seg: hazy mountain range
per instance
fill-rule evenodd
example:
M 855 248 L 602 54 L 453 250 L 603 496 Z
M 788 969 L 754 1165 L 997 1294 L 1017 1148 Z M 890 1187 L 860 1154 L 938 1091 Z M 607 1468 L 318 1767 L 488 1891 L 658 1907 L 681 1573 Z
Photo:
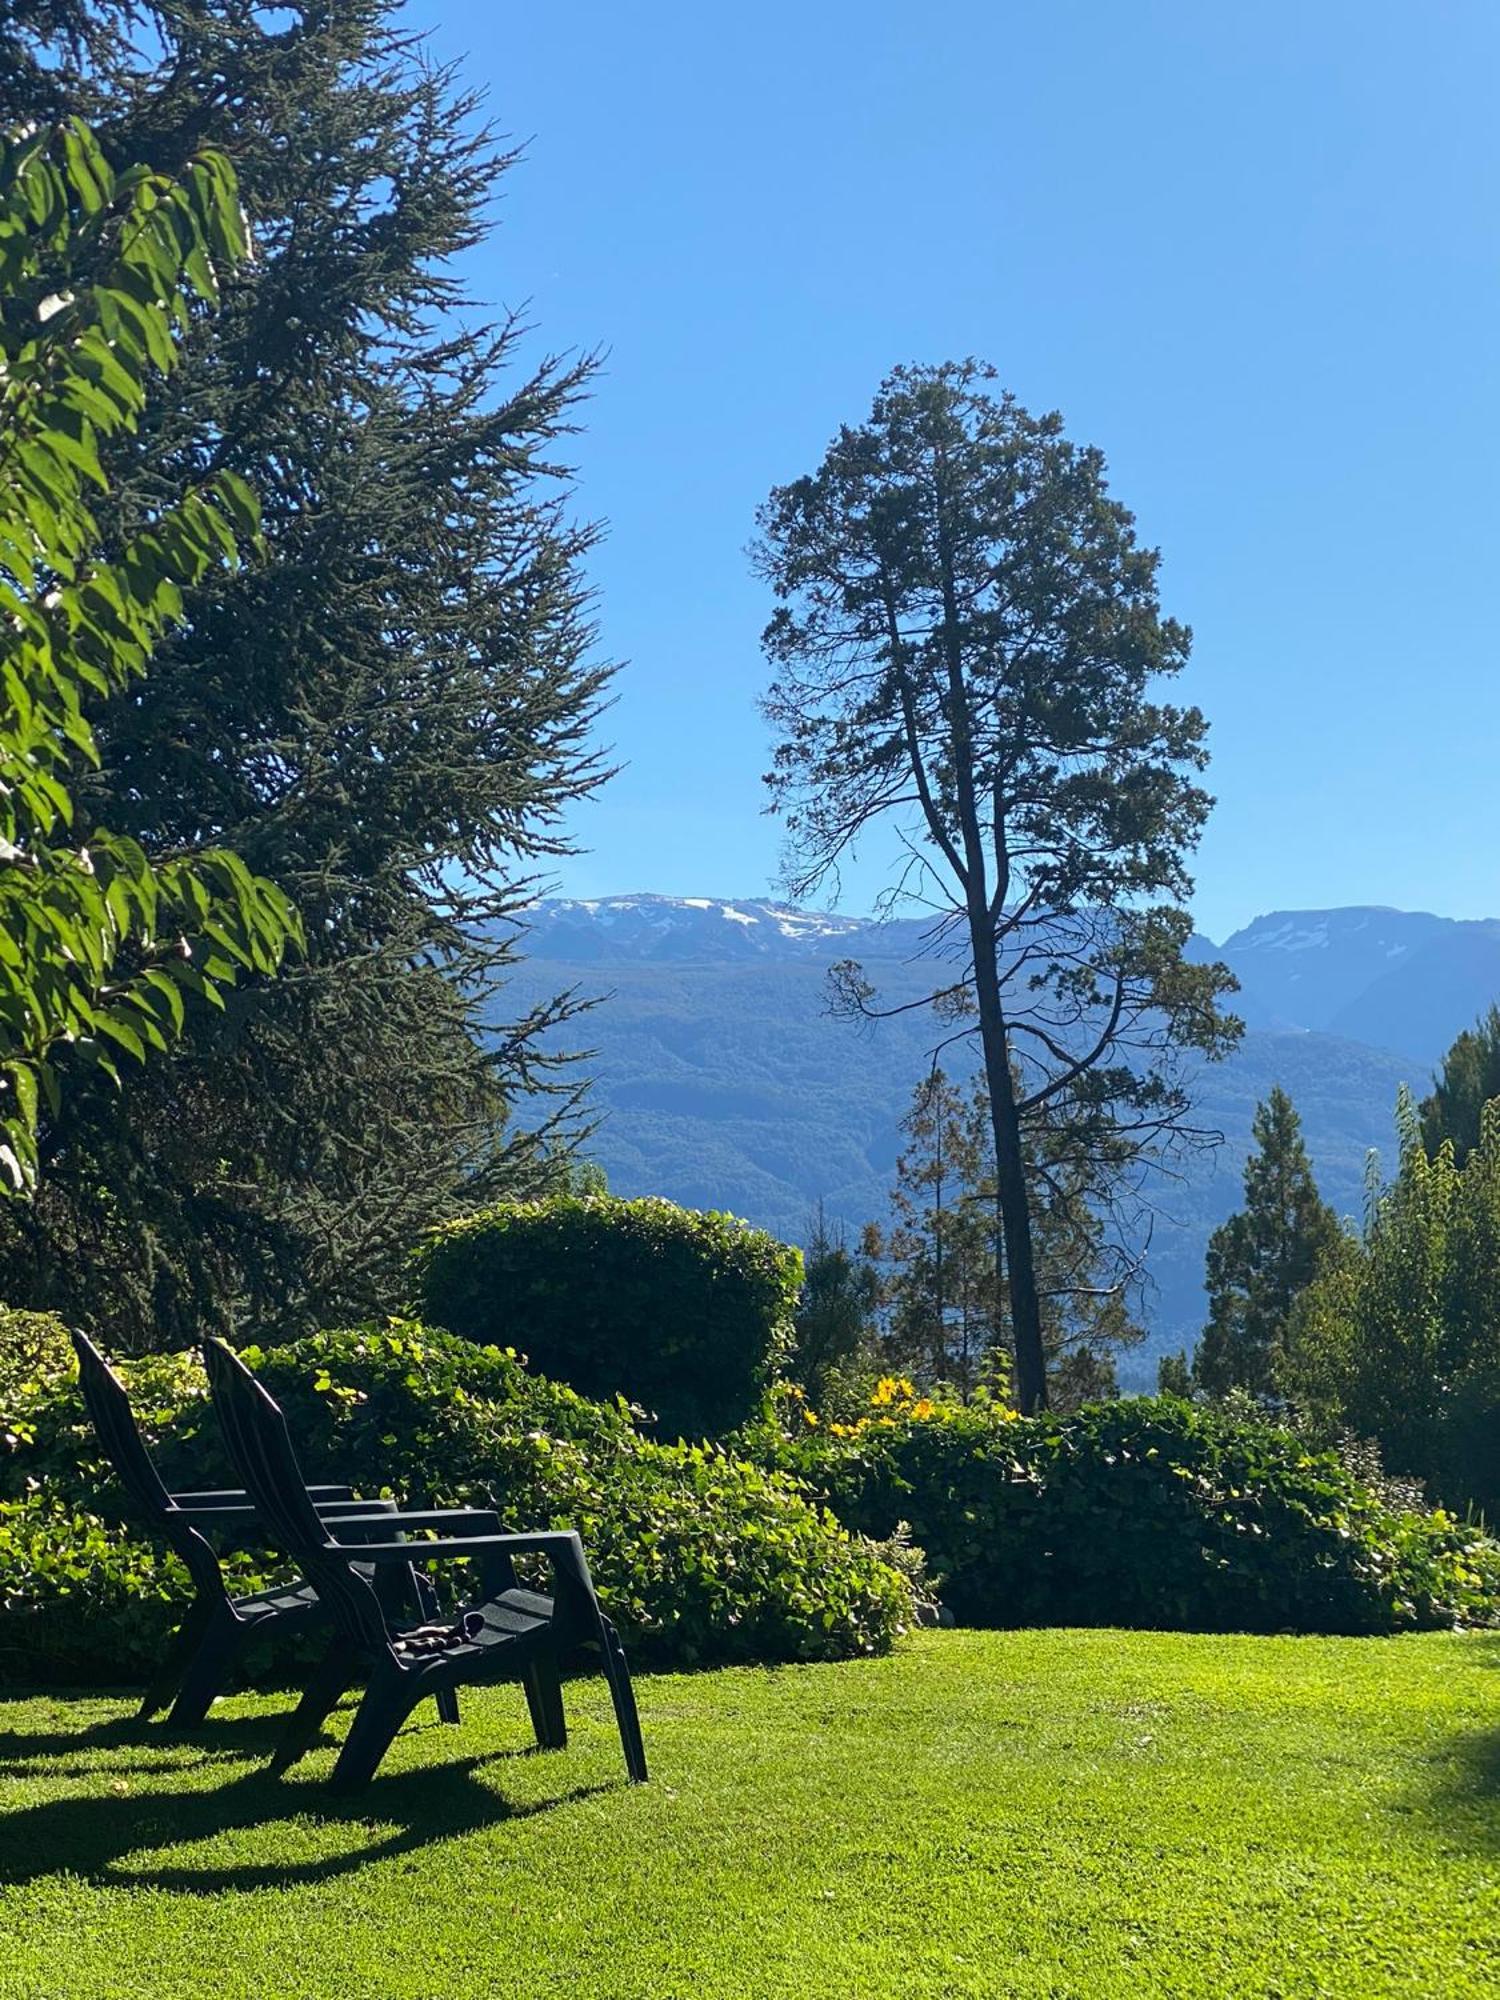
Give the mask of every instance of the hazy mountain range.
M 860 958 L 888 1001 L 919 997 L 932 981 L 920 920 L 881 922 L 806 911 L 759 899 L 668 898 L 644 894 L 539 903 L 510 1004 L 571 986 L 603 998 L 572 1037 L 589 1045 L 601 1126 L 590 1147 L 619 1193 L 657 1192 L 689 1205 L 727 1208 L 794 1241 L 804 1241 L 814 1204 L 852 1228 L 885 1214 L 903 1114 L 935 1038 L 925 1011 L 865 1028 L 826 1015 L 825 971 L 838 958 Z M 1202 1254 L 1209 1230 L 1236 1205 L 1254 1103 L 1279 1081 L 1298 1105 L 1325 1195 L 1344 1212 L 1358 1214 L 1368 1152 L 1391 1153 L 1393 1099 L 1402 1080 L 1422 1091 L 1453 1036 L 1500 996 L 1500 920 L 1465 922 L 1374 907 L 1264 915 L 1222 943 L 1195 939 L 1194 953 L 1225 959 L 1242 984 L 1234 1004 L 1248 1025 L 1243 1045 L 1226 1063 L 1202 1066 L 1197 1091 L 1202 1123 L 1224 1132 L 1224 1144 L 1180 1181 L 1162 1183 L 1149 1260 L 1152 1288 L 1142 1307 L 1152 1339 L 1122 1373 L 1138 1386 L 1153 1380 L 1157 1352 L 1193 1341 L 1202 1319 Z

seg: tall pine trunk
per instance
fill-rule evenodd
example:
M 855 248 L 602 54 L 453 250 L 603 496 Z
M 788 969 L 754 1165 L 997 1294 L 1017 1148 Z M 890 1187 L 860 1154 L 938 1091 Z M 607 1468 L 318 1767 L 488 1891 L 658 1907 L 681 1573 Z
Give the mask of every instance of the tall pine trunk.
M 1045 1360 L 1023 1144 L 1005 1019 L 995 961 L 994 925 L 970 911 L 970 935 L 975 967 L 975 986 L 996 1162 L 996 1183 L 1003 1233 L 1005 1273 L 997 1272 L 997 1282 L 1008 1275 L 1011 1326 L 1016 1358 L 1016 1396 L 1022 1414 L 1033 1414 L 1047 1405 Z

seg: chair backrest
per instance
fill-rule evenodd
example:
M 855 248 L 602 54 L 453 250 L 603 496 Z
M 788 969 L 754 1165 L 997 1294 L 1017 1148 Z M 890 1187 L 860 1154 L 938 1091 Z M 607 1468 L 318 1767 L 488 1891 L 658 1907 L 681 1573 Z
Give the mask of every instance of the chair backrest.
M 270 1535 L 303 1572 L 345 1636 L 369 1647 L 388 1647 L 390 1640 L 379 1598 L 367 1577 L 356 1571 L 357 1552 L 338 1549 L 308 1495 L 282 1410 L 242 1361 L 224 1343 L 215 1339 L 206 1343 L 204 1353 L 213 1401 L 227 1444 L 250 1499 Z
M 198 1589 L 225 1592 L 220 1564 L 211 1546 L 177 1509 L 142 1440 L 125 1387 L 100 1350 L 83 1334 L 73 1329 L 71 1338 L 78 1361 L 80 1388 L 85 1406 L 105 1456 L 145 1526 L 158 1529 L 187 1566 Z

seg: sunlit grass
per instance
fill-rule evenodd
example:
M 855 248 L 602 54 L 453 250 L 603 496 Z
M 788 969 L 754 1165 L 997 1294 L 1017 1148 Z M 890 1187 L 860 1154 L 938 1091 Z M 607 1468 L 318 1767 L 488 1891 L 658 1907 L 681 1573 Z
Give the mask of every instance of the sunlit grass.
M 1358 1641 L 1056 1632 L 926 1635 L 892 1659 L 849 1666 L 649 1678 L 638 1684 L 654 1781 L 629 1789 L 600 1682 L 569 1689 L 574 1741 L 565 1754 L 532 1755 L 518 1691 L 468 1693 L 461 1727 L 410 1726 L 367 1794 L 345 1805 L 325 1793 L 331 1746 L 277 1783 L 259 1768 L 285 1701 L 237 1698 L 191 1741 L 136 1728 L 123 1701 L 45 1697 L 0 1706 L 0 1994 L 63 2000 L 147 1996 L 421 2000 L 560 1995 L 606 2000 L 684 1996 L 1260 1996 L 1495 1995 L 1500 1865 L 1500 1640 L 1483 1637 Z

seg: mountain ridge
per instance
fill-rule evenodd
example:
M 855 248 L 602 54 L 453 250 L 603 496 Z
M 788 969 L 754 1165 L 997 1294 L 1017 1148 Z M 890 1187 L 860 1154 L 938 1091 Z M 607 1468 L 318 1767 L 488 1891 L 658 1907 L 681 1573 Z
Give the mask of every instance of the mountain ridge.
M 675 898 L 640 892 L 615 897 L 546 899 L 534 906 L 510 996 L 525 1004 L 568 986 L 604 996 L 568 1037 L 587 1046 L 602 1123 L 590 1146 L 619 1193 L 661 1193 L 691 1206 L 726 1208 L 801 1243 L 816 1204 L 851 1230 L 886 1213 L 903 1115 L 935 1037 L 925 1010 L 863 1028 L 827 1015 L 826 968 L 840 957 L 864 957 L 889 1001 L 918 1000 L 930 985 L 929 920 L 851 918 L 760 898 Z M 1368 1154 L 1391 1164 L 1394 1095 L 1402 1082 L 1423 1093 L 1432 1067 L 1457 1033 L 1500 994 L 1500 921 L 1448 919 L 1372 906 L 1349 910 L 1267 912 L 1217 945 L 1201 937 L 1194 949 L 1223 957 L 1243 983 L 1234 1004 L 1248 1022 L 1243 1045 L 1228 1061 L 1196 1071 L 1202 1120 L 1225 1134 L 1222 1146 L 1162 1188 L 1148 1263 L 1152 1284 L 1143 1312 L 1152 1337 L 1121 1369 L 1128 1386 L 1150 1386 L 1158 1353 L 1193 1341 L 1202 1321 L 1202 1260 L 1208 1232 L 1237 1205 L 1254 1104 L 1279 1082 L 1298 1104 L 1321 1185 L 1340 1213 L 1360 1214 Z

